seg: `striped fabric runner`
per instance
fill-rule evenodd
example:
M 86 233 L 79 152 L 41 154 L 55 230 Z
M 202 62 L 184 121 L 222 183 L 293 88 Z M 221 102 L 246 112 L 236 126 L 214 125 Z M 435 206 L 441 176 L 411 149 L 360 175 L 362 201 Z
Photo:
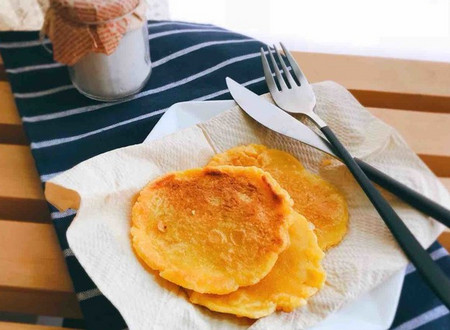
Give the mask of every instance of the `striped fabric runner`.
M 50 55 L 40 45 L 37 32 L 0 32 L 0 49 L 16 101 L 31 147 L 42 182 L 46 181 L 59 173 L 72 167 L 82 161 L 109 150 L 134 144 L 141 143 L 168 107 L 177 102 L 193 100 L 231 99 L 225 84 L 225 77 L 230 76 L 259 94 L 267 92 L 259 57 L 259 49 L 262 44 L 254 39 L 210 25 L 176 22 L 148 22 L 151 56 L 153 67 L 151 78 L 143 90 L 126 101 L 103 103 L 91 100 L 80 95 L 72 85 L 65 67 L 53 61 Z M 126 325 L 119 313 L 101 293 L 83 270 L 67 244 L 65 233 L 74 216 L 75 211 L 58 212 L 53 208 L 52 217 L 85 319 L 86 326 L 91 329 L 124 329 Z M 448 311 L 425 285 L 413 267 L 408 267 L 399 307 L 392 327 L 396 329 L 450 329 L 450 316 Z M 439 265 L 450 275 L 450 259 L 447 252 L 436 242 L 429 250 Z

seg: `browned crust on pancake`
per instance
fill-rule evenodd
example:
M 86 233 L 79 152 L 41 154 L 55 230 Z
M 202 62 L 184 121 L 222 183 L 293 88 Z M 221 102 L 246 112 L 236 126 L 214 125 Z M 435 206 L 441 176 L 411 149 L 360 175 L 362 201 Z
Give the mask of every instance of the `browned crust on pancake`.
M 235 291 L 238 287 L 256 283 L 270 271 L 281 252 L 285 250 L 289 244 L 288 228 L 292 222 L 292 201 L 288 195 L 269 174 L 255 167 L 219 166 L 172 173 L 159 178 L 147 185 L 142 191 L 132 210 L 132 225 L 131 234 L 135 251 L 152 269 L 159 270 L 161 276 L 184 287 L 200 292 L 223 294 Z
M 247 166 L 256 166 L 272 174 L 273 178 L 288 192 L 294 201 L 294 209 L 314 224 L 320 247 L 325 250 L 339 243 L 346 234 L 348 221 L 348 208 L 344 195 L 334 186 L 319 176 L 308 171 L 303 166 L 294 156 L 280 150 L 270 149 L 262 145 L 251 144 L 236 147 L 214 156 L 208 164 L 210 166 L 224 165 Z

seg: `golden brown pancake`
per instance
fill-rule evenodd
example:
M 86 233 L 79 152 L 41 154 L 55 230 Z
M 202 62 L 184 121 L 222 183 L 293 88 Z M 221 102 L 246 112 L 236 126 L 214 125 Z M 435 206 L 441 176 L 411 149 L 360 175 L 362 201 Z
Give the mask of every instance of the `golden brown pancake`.
M 320 247 L 325 250 L 339 243 L 347 233 L 348 215 L 347 204 L 343 195 L 332 185 L 319 176 L 307 171 L 297 159 L 288 153 L 260 145 L 252 144 L 233 148 L 223 153 L 215 155 L 207 165 L 211 166 L 224 165 L 247 166 L 256 166 L 270 173 L 273 177 L 289 194 L 294 201 L 294 209 L 313 223 Z
M 174 283 L 201 293 L 225 294 L 237 290 L 239 286 L 245 286 L 257 283 L 272 269 L 278 257 L 289 245 L 289 227 L 294 220 L 293 203 L 289 196 L 269 174 L 255 167 L 218 166 L 175 172 L 161 177 L 150 183 L 142 190 L 132 210 L 132 225 L 131 232 L 133 248 L 139 257 L 151 268 L 159 271 L 160 276 Z
M 240 288 L 236 291 L 226 295 L 203 294 L 191 291 L 189 293 L 191 302 L 202 305 L 214 311 L 233 314 L 253 318 L 258 318 L 268 315 L 277 310 L 289 312 L 298 307 L 306 304 L 307 300 L 321 288 L 325 280 L 325 274 L 320 263 L 324 254 L 318 245 L 316 236 L 312 229 L 312 225 L 302 216 L 297 213 L 293 224 L 289 230 L 291 243 L 288 249 L 281 253 L 275 265 L 268 275 L 255 285 Z

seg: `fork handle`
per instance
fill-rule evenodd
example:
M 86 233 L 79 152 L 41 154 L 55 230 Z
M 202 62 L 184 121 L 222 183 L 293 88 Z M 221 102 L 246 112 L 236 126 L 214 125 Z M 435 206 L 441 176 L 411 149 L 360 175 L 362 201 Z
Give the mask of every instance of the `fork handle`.
M 444 207 L 421 194 L 389 176 L 365 162 L 357 158 L 353 158 L 368 177 L 372 181 L 398 197 L 418 210 L 432 217 L 446 226 L 450 228 L 450 210 Z
M 450 308 L 450 281 L 444 273 L 420 244 L 397 214 L 386 200 L 382 196 L 346 149 L 328 126 L 323 126 L 321 130 L 334 148 L 337 154 L 347 166 L 350 171 L 376 209 L 383 220 L 404 252 L 428 285 L 444 304 L 448 308 Z

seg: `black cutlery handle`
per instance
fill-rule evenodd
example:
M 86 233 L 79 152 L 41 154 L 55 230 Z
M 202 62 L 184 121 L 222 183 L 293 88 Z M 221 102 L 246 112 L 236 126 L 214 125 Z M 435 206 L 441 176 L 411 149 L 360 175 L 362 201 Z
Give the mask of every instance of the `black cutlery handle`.
M 354 158 L 355 161 L 372 182 L 376 183 L 418 210 L 432 217 L 446 226 L 450 228 L 450 210 L 444 207 L 405 185 L 389 176 L 372 166 L 357 158 Z
M 382 196 L 380 192 L 374 186 L 336 136 L 328 126 L 325 126 L 320 129 L 334 148 L 338 155 L 346 165 L 368 197 L 410 261 L 413 263 L 419 273 L 428 285 L 444 304 L 448 308 L 450 308 L 450 281 L 444 273 L 423 248 L 390 205 Z

